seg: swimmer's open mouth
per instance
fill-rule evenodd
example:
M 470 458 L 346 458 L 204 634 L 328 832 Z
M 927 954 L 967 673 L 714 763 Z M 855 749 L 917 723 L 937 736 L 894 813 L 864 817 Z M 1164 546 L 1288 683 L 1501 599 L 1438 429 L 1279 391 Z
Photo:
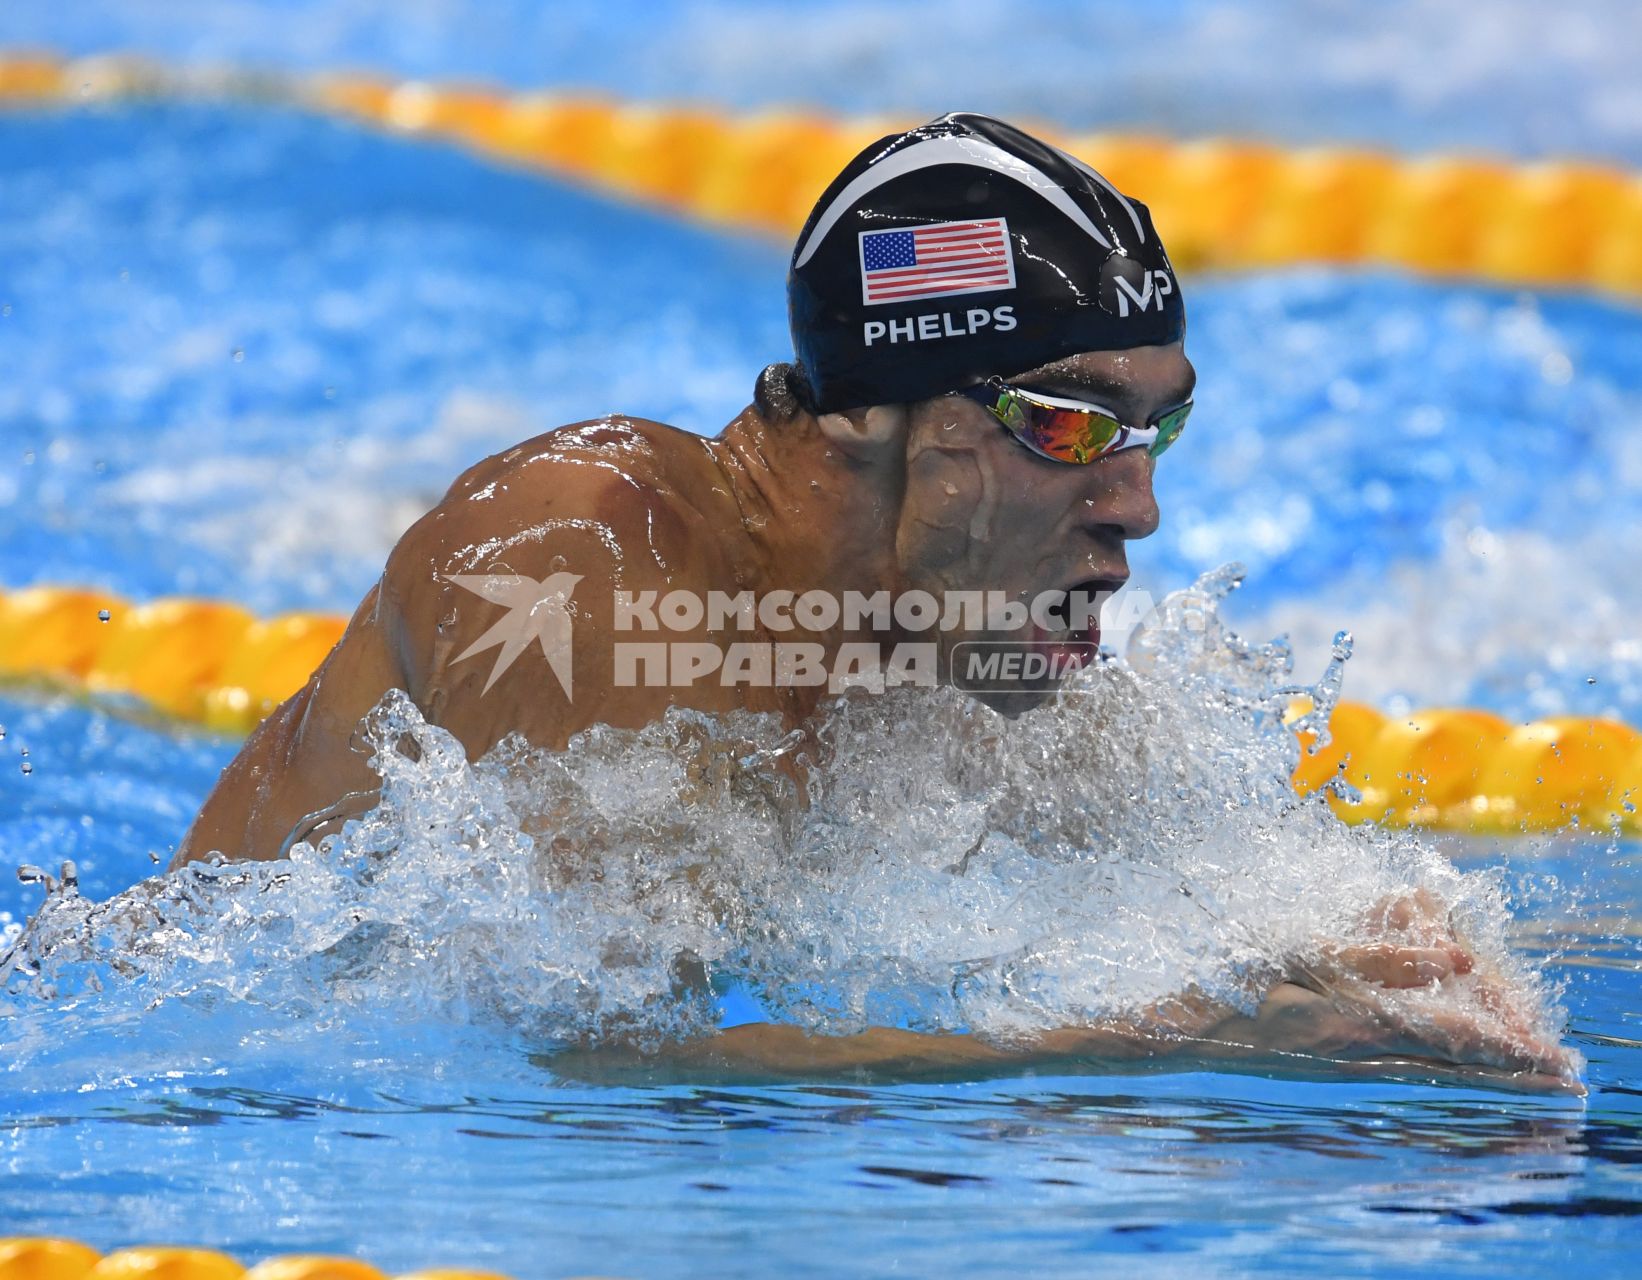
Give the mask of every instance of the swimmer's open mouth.
M 1077 581 L 1065 588 L 1065 600 L 1043 611 L 1053 625 L 1049 630 L 1033 625 L 1032 640 L 1035 647 L 1048 649 L 1080 665 L 1092 660 L 1100 640 L 1099 617 L 1101 604 L 1126 583 L 1126 577 L 1093 577 Z

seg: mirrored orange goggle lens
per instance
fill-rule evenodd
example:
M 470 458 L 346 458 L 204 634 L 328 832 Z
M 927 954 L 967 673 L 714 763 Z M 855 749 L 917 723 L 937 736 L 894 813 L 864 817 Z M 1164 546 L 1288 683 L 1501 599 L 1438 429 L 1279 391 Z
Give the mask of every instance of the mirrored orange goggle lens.
M 1100 456 L 1111 449 L 1123 433 L 1123 429 L 1116 419 L 1100 413 L 1033 406 L 1028 411 L 1033 443 L 1043 452 L 1055 458 L 1072 462 L 1083 463 Z

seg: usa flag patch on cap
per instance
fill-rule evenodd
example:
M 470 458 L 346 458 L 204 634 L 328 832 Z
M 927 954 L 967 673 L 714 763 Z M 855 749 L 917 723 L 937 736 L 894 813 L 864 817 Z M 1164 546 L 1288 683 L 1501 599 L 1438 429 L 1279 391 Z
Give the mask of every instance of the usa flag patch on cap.
M 859 241 L 864 304 L 872 305 L 960 295 L 1015 288 L 1016 283 L 1012 247 L 1005 219 L 1001 217 L 982 220 L 938 223 L 909 229 L 860 232 Z

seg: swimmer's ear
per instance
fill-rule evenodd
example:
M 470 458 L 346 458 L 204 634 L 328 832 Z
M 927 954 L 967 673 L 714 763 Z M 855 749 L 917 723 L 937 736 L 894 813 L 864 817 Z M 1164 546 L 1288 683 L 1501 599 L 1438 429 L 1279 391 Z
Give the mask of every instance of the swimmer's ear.
M 817 420 L 820 428 L 829 441 L 851 458 L 861 462 L 875 462 L 887 457 L 903 457 L 909 428 L 909 410 L 905 404 L 872 406 L 843 413 L 821 414 Z

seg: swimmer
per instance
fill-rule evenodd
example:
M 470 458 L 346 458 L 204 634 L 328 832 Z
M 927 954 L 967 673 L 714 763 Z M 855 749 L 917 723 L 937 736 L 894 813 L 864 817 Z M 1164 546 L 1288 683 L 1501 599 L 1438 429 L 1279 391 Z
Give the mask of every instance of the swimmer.
M 1127 579 L 1126 544 L 1158 528 L 1153 469 L 1188 420 L 1194 387 L 1179 282 L 1147 210 L 1076 159 L 996 119 L 961 112 L 871 145 L 832 181 L 797 238 L 788 281 L 795 360 L 762 371 L 751 403 L 712 440 L 642 419 L 614 417 L 563 427 L 478 463 L 403 536 L 333 652 L 305 686 L 264 721 L 220 778 L 172 863 L 210 857 L 272 859 L 370 809 L 377 783 L 355 731 L 388 689 L 402 689 L 475 760 L 512 733 L 552 750 L 593 724 L 638 728 L 673 708 L 771 713 L 801 731 L 846 675 L 869 669 L 900 679 L 958 685 L 1006 716 L 1025 715 L 1095 650 L 1099 600 Z M 1463 1018 L 1411 1030 L 1376 1001 L 1376 990 L 1441 983 L 1468 973 L 1473 960 L 1431 910 L 1385 930 L 1384 945 L 1336 952 L 1328 968 L 1276 985 L 1251 1017 L 1183 996 L 1133 1023 L 1046 1033 L 1035 1044 L 1006 1050 L 971 1038 L 890 1031 L 824 1039 L 777 1027 L 739 1028 L 680 1052 L 699 1063 L 781 1070 L 871 1067 L 944 1069 L 1028 1060 L 1180 1054 L 1249 1060 L 1302 1052 L 1361 1062 L 1396 1053 L 1559 1078 L 1566 1064 L 1559 1049 Z M 982 645 L 1022 659 L 965 685 L 964 661 Z

